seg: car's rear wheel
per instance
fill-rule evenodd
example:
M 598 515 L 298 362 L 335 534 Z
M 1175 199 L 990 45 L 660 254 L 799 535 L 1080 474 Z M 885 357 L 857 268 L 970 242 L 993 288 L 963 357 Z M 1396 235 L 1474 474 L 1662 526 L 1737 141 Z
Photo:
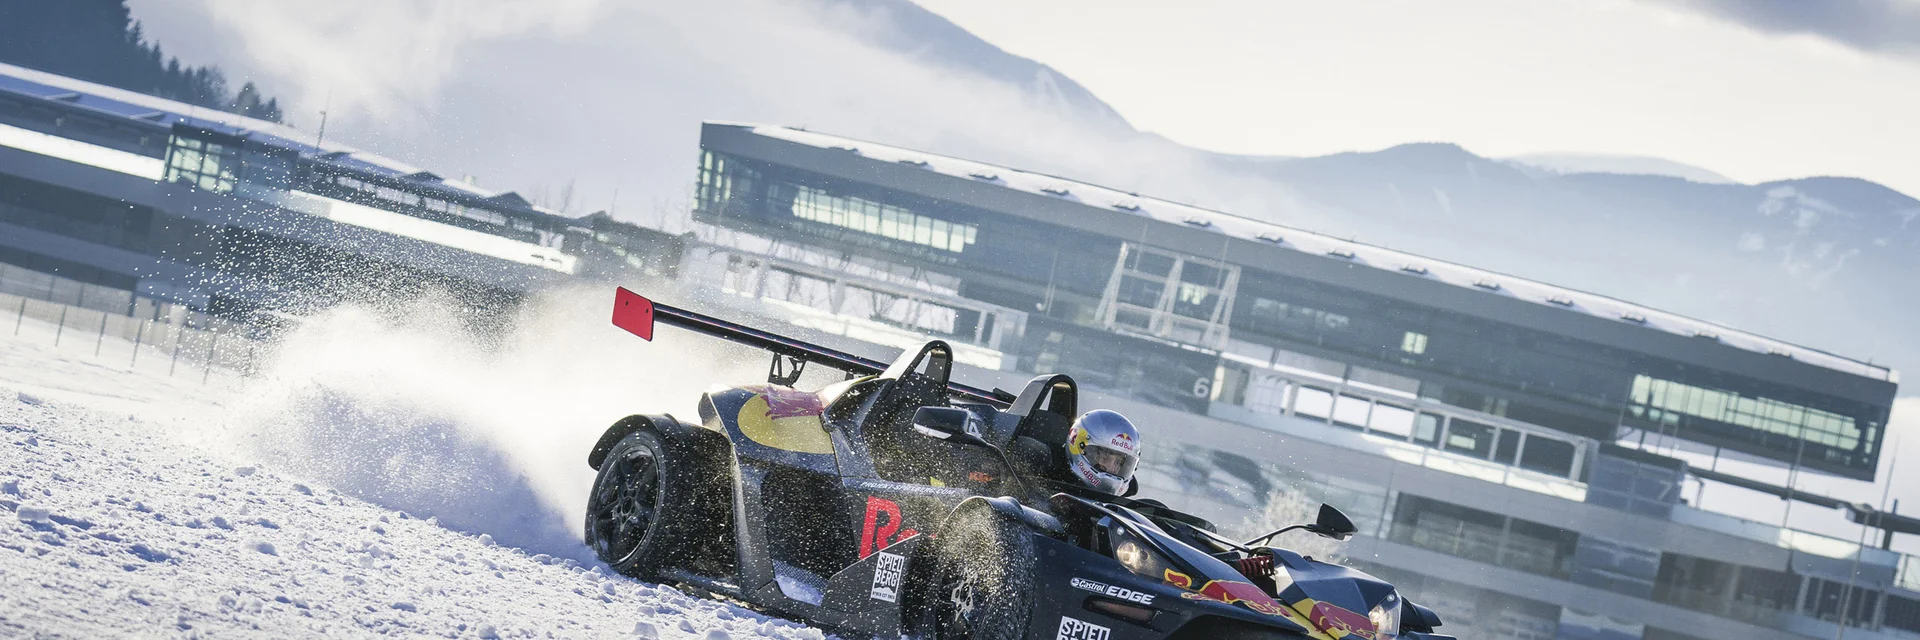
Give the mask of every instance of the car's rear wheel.
M 1033 576 L 1035 550 L 1030 531 L 985 507 L 966 509 L 954 515 L 942 531 L 931 594 L 931 637 L 938 639 L 1014 640 L 1025 637 L 1034 605 Z
M 696 461 L 686 460 L 669 449 L 655 432 L 642 428 L 628 435 L 611 450 L 601 465 L 589 497 L 585 526 L 586 542 L 603 562 L 624 575 L 654 579 L 660 571 L 675 565 L 674 555 L 691 527 L 699 526 L 696 493 L 701 480 L 693 476 Z

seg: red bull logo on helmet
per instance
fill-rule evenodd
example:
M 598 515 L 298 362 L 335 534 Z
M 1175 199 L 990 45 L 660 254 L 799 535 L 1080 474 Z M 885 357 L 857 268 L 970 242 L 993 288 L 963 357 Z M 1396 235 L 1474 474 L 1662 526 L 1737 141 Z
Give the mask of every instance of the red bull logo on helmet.
M 1075 455 L 1079 455 L 1083 454 L 1090 440 L 1090 434 L 1086 428 L 1075 425 L 1071 430 L 1067 448 L 1068 453 Z

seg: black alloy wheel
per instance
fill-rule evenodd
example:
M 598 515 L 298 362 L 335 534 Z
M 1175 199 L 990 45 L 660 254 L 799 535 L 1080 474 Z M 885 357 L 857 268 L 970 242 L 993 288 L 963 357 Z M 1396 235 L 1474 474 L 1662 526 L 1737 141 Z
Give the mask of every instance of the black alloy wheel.
M 667 467 L 664 448 L 658 437 L 648 431 L 639 431 L 630 435 L 614 448 L 603 462 L 587 506 L 586 529 L 587 541 L 601 560 L 622 573 L 637 576 L 658 569 L 650 561 L 651 550 L 660 546 L 658 521 L 666 492 Z

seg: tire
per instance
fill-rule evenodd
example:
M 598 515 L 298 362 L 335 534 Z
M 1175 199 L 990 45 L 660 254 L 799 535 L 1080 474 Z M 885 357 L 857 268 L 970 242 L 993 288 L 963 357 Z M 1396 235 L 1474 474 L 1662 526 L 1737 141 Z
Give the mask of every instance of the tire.
M 966 509 L 954 515 L 942 531 L 930 593 L 932 620 L 923 636 L 939 640 L 1018 640 L 1026 636 L 1034 605 L 1033 574 L 1036 553 L 1031 531 L 984 506 Z
M 657 580 L 662 571 L 682 566 L 691 558 L 681 557 L 690 542 L 715 525 L 712 515 L 713 486 L 718 482 L 707 463 L 667 445 L 657 433 L 643 427 L 624 437 L 608 454 L 600 468 L 589 497 L 585 522 L 585 541 L 599 559 L 618 572 L 636 578 Z

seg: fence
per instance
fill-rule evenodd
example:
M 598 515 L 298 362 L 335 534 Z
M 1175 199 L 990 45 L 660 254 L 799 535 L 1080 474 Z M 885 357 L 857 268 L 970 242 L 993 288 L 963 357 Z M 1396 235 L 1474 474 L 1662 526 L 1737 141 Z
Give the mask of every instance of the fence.
M 22 348 L 43 347 L 62 359 L 87 359 L 108 368 L 177 377 L 196 378 L 202 383 L 227 382 L 250 371 L 260 348 L 254 328 L 213 318 L 178 306 L 174 312 L 144 316 L 129 315 L 127 308 L 111 311 L 9 293 L 0 293 L 0 330 L 4 338 Z

